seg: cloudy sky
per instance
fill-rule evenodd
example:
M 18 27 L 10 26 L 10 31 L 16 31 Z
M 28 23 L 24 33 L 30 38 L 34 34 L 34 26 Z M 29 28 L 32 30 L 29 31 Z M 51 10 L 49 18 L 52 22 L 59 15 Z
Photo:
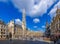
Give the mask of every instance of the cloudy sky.
M 44 33 L 45 29 L 46 22 L 47 20 L 49 24 L 50 23 L 52 18 L 57 15 L 56 14 L 57 7 L 60 8 L 60 0 L 0 0 L 0 20 L 1 18 L 4 22 L 5 20 L 5 23 L 8 23 L 9 21 L 14 19 L 16 21 L 14 22 L 21 25 L 22 21 L 22 12 L 24 8 L 26 12 L 26 27 L 32 30 L 37 31 L 43 31 Z

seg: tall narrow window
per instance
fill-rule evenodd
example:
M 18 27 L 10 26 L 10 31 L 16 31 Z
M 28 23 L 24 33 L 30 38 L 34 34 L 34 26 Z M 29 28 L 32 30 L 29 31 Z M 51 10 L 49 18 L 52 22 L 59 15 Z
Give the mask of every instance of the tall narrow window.
M 59 19 L 59 29 L 60 27 L 60 17 Z

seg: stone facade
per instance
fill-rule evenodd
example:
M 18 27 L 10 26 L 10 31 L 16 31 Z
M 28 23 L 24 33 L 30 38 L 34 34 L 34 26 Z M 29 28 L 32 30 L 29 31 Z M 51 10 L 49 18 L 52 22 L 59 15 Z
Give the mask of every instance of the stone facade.
M 22 35 L 23 35 L 23 31 L 21 25 L 15 24 L 15 28 L 14 37 L 16 39 L 21 39 Z
M 60 33 L 60 9 L 57 9 L 56 14 L 56 15 L 52 20 L 50 28 L 51 28 L 51 35 L 58 33 Z
M 0 39 L 6 39 L 7 35 L 7 26 L 1 19 L 0 21 Z
M 28 38 L 32 38 L 36 37 L 37 38 L 42 36 L 42 33 L 37 31 L 33 31 L 27 29 L 27 27 L 25 31 L 24 29 L 24 36 L 23 34 L 23 30 L 21 25 L 15 24 L 13 20 L 12 20 L 6 25 L 4 22 L 0 21 L 0 38 L 4 40 L 5 39 L 7 39 L 7 34 L 8 36 L 8 40 L 10 36 L 10 33 L 12 35 L 11 39 L 21 39 L 26 38 L 24 39 Z
M 11 37 L 13 40 L 14 36 L 14 25 L 15 25 L 13 20 L 11 21 L 7 24 L 8 26 L 8 34 L 9 34 L 11 33 L 12 37 Z M 9 35 L 8 35 L 8 36 L 9 36 Z
M 22 25 L 16 24 L 15 24 L 14 20 L 11 20 L 7 25 L 7 32 L 6 30 L 5 32 L 6 28 L 5 29 L 6 25 L 3 23 L 0 24 L 3 26 L 4 26 L 4 28 L 1 27 L 0 31 L 2 29 L 1 33 L 3 30 L 4 32 L 2 33 L 4 33 L 8 32 L 7 33 L 6 37 L 8 34 L 8 38 L 13 39 L 19 39 L 23 38 L 21 39 L 29 37 L 31 38 L 32 37 L 39 37 L 43 34 L 42 33 L 29 30 L 26 28 L 26 18 L 25 9 L 23 9 L 23 13 L 22 20 Z M 0 34 L 2 35 L 4 34 Z M 1 36 L 1 37 L 2 37 L 3 36 Z
M 48 38 L 50 37 L 50 32 L 51 34 L 50 30 L 50 26 L 48 22 L 46 22 L 46 26 L 45 35 L 44 36 Z

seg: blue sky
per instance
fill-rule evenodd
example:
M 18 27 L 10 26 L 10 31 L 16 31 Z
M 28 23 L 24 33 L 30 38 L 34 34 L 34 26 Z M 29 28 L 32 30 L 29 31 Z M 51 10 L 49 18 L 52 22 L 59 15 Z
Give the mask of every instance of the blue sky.
M 29 0 L 31 1 L 27 0 L 23 1 L 25 0 L 0 0 L 0 19 L 1 19 L 6 23 L 7 23 L 11 20 L 15 20 L 16 23 L 20 22 L 18 23 L 21 24 L 22 20 L 22 11 L 24 7 L 26 11 L 26 27 L 29 29 L 36 31 L 43 31 L 44 33 L 45 29 L 46 22 L 47 20 L 49 24 L 50 23 L 52 18 L 55 16 L 56 16 L 56 11 L 58 6 L 60 9 L 59 4 L 60 6 L 60 0 Z

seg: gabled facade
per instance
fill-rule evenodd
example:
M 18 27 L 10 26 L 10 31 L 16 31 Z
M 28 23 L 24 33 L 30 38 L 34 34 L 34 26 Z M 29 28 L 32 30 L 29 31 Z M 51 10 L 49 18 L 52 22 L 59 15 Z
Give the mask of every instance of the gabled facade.
M 7 31 L 7 26 L 1 19 L 0 21 L 0 39 L 7 39 L 7 34 L 8 36 Z

